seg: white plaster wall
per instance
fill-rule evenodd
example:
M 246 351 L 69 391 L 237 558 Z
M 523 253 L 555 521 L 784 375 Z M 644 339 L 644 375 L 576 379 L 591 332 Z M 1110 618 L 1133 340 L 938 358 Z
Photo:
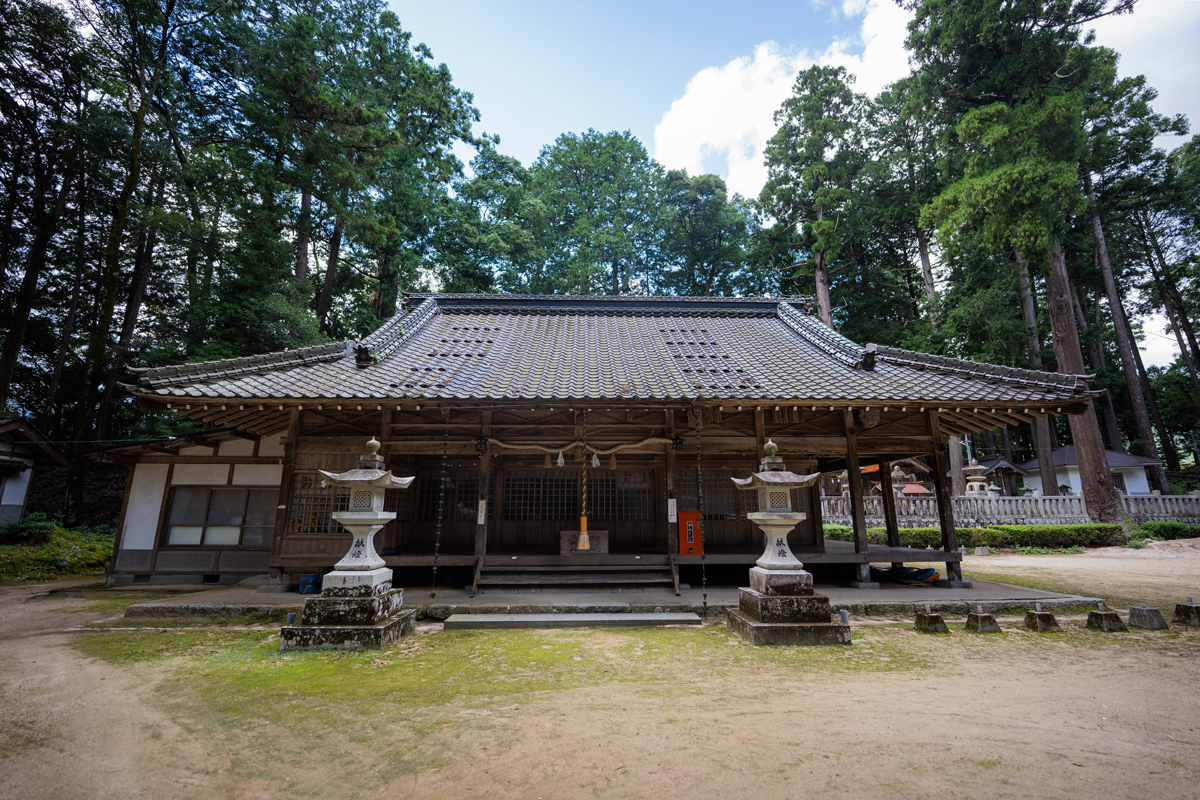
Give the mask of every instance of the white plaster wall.
M 1150 494 L 1152 490 L 1149 483 L 1145 467 L 1137 467 L 1135 468 L 1125 468 L 1115 471 L 1124 476 L 1125 485 L 1127 494 Z
M 282 442 L 285 435 L 284 433 L 280 433 L 260 438 L 259 444 L 258 455 L 262 457 L 282 457 L 284 454 L 284 446 Z
M 141 463 L 135 465 L 122 529 L 121 548 L 133 550 L 153 549 L 157 526 L 167 480 L 168 464 L 153 464 Z
M 218 449 L 218 456 L 254 456 L 254 441 L 245 439 L 235 438 L 220 443 Z
M 0 499 L 0 505 L 10 505 L 23 506 L 32 471 L 28 469 L 18 473 L 9 474 L 3 482 L 2 495 Z M 28 464 L 32 467 L 32 461 L 25 459 L 19 459 Z
M 179 454 L 182 456 L 211 456 L 214 452 L 214 448 L 197 445 L 196 446 L 192 446 L 180 448 Z
M 171 479 L 172 485 L 224 485 L 228 482 L 229 464 L 176 464 Z
M 281 483 L 283 465 L 257 464 L 238 464 L 234 466 L 232 484 L 237 485 L 268 485 L 277 486 Z

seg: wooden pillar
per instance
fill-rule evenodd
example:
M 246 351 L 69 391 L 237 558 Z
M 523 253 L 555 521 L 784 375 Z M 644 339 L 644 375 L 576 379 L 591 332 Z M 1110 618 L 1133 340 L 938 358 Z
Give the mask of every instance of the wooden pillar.
M 659 511 L 663 533 L 663 546 L 668 554 L 677 551 L 671 546 L 675 539 L 675 533 L 669 512 L 670 503 L 677 503 L 677 498 L 675 482 L 676 464 L 676 455 L 673 444 L 669 443 L 665 446 L 665 504 Z M 669 409 L 665 412 L 665 438 L 672 440 L 676 437 L 675 420 L 675 413 L 673 409 Z
M 763 407 L 756 407 L 754 413 L 754 420 L 756 436 L 756 469 L 758 463 L 760 463 L 764 455 L 763 448 L 767 440 L 765 429 L 765 421 Z
M 291 496 L 291 484 L 295 468 L 295 461 L 302 414 L 300 406 L 293 406 L 290 412 L 289 421 L 285 436 L 284 445 L 283 468 L 281 472 L 280 484 L 273 537 L 272 555 L 276 557 L 281 555 L 283 548 L 283 540 L 286 535 Z M 286 584 L 281 568 L 275 567 L 268 570 L 269 580 L 273 583 Z
M 822 498 L 821 482 L 819 481 L 813 486 L 809 488 L 811 515 L 816 546 L 819 550 L 824 551 L 825 543 L 823 529 L 823 514 L 821 498 Z
M 865 512 L 854 420 L 852 410 L 846 409 L 844 413 L 844 421 L 847 450 L 846 471 L 851 503 L 851 516 L 856 554 L 867 552 L 867 536 L 865 520 Z
M 944 448 L 945 442 L 941 432 L 939 414 L 935 408 L 927 411 L 931 435 L 935 444 L 932 455 L 933 465 L 933 480 L 935 487 L 935 494 L 944 552 L 950 553 L 958 551 L 958 546 L 953 517 L 953 510 L 949 482 L 947 478 L 947 461 Z M 960 561 L 946 563 L 947 582 L 961 584 L 962 580 Z
M 474 545 L 474 554 L 476 562 L 471 593 L 473 597 L 477 592 L 477 586 L 487 548 L 487 525 L 489 490 L 492 463 L 491 452 L 486 448 L 480 452 L 477 489 L 477 520 Z M 484 410 L 482 414 L 481 437 L 486 438 L 491 436 L 492 410 Z
M 881 478 L 882 501 L 888 545 L 894 548 L 900 547 L 900 541 L 897 511 L 891 472 L 891 462 L 881 462 L 880 466 Z M 893 568 L 902 566 L 902 562 L 892 562 Z
M 854 413 L 852 409 L 844 409 L 844 424 L 847 447 L 846 469 L 851 505 L 851 516 L 854 536 L 855 552 L 863 554 L 868 553 L 868 547 L 864 500 L 862 490 L 861 470 L 859 463 Z M 854 588 L 867 589 L 879 589 L 878 583 L 871 582 L 869 564 L 865 561 L 857 565 L 857 577 L 851 584 Z

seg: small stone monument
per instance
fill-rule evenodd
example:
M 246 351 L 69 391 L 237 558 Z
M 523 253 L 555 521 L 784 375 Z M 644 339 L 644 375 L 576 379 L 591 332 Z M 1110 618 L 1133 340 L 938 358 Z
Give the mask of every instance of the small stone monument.
M 949 633 L 949 630 L 945 623 L 941 614 L 936 612 L 933 612 L 930 605 L 926 603 L 925 610 L 916 612 L 915 627 L 916 631 L 924 633 Z
M 966 625 L 967 630 L 979 633 L 1000 633 L 1002 632 L 994 616 L 990 613 L 985 613 L 981 604 L 976 604 L 976 610 L 968 613 Z
M 1037 632 L 1062 632 L 1053 613 L 1047 611 L 1043 611 L 1041 603 L 1035 603 L 1035 611 L 1027 611 L 1024 620 L 1024 627 L 1029 630 Z
M 1200 627 L 1200 605 L 1194 604 L 1191 597 L 1187 597 L 1187 603 L 1176 604 L 1172 622 L 1195 627 Z
M 383 469 L 384 459 L 377 454 L 381 444 L 373 438 L 367 444 L 367 453 L 361 456 L 355 468 L 340 474 L 322 471 L 324 485 L 348 487 L 350 491 L 348 510 L 333 513 L 332 517 L 351 534 L 351 546 L 348 552 L 324 578 L 321 596 L 306 599 L 300 623 L 286 625 L 281 629 L 280 650 L 311 649 L 347 649 L 382 648 L 415 630 L 415 610 L 401 611 L 403 590 L 392 588 L 393 573 L 375 551 L 373 537 L 397 514 L 383 510 L 386 489 L 406 489 L 414 478 L 397 478 Z
M 811 576 L 791 551 L 787 539 L 788 533 L 807 515 L 791 510 L 791 489 L 812 486 L 820 479 L 820 473 L 802 476 L 787 471 L 775 443 L 767 441 L 759 471 L 745 479 L 732 479 L 739 489 L 756 491 L 759 511 L 746 514 L 764 533 L 764 552 L 750 571 L 750 588 L 739 588 L 739 608 L 727 610 L 728 628 L 752 645 L 830 645 L 851 643 L 849 625 L 831 622 L 832 614 L 828 598 L 813 591 Z
M 1130 606 L 1127 623 L 1130 627 L 1147 630 L 1164 630 L 1170 628 L 1159 609 L 1149 607 L 1144 604 L 1140 606 Z
M 1128 630 L 1126 625 L 1115 611 L 1107 610 L 1103 601 L 1100 601 L 1098 610 L 1089 611 L 1086 628 L 1109 632 L 1119 632 Z

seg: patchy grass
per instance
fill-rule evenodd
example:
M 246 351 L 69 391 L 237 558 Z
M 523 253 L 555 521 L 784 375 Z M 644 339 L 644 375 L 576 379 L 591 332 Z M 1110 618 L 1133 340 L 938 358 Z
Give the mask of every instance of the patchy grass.
M 0 545 L 0 577 L 21 581 L 54 579 L 66 575 L 103 573 L 112 555 L 114 538 L 110 531 L 71 531 L 52 525 L 46 536 L 37 537 L 28 543 Z

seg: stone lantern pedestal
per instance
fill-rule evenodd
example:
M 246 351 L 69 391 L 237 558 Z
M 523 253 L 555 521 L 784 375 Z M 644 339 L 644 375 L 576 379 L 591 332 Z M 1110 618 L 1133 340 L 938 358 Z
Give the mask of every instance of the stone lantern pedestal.
M 849 626 L 831 622 L 832 614 L 828 598 L 813 591 L 811 575 L 791 551 L 787 539 L 789 533 L 807 515 L 791 510 L 790 489 L 810 486 L 820 479 L 820 474 L 800 476 L 786 470 L 773 441 L 764 446 L 764 455 L 759 472 L 746 479 L 733 479 L 740 489 L 758 491 L 759 511 L 746 515 L 762 530 L 764 537 L 764 552 L 750 571 L 750 587 L 739 588 L 739 608 L 727 611 L 727 627 L 752 645 L 818 645 L 851 644 Z
M 280 650 L 311 649 L 347 649 L 382 648 L 415 630 L 415 610 L 402 611 L 403 590 L 392 588 L 392 571 L 376 553 L 372 539 L 396 514 L 382 510 L 387 488 L 407 488 L 414 478 L 396 478 L 382 469 L 383 459 L 377 454 L 380 444 L 373 439 L 367 445 L 368 452 L 359 461 L 355 469 L 339 474 L 323 472 L 325 485 L 350 487 L 349 509 L 332 515 L 353 537 L 350 550 L 323 579 L 321 596 L 306 599 L 299 624 L 286 626 L 281 629 Z

